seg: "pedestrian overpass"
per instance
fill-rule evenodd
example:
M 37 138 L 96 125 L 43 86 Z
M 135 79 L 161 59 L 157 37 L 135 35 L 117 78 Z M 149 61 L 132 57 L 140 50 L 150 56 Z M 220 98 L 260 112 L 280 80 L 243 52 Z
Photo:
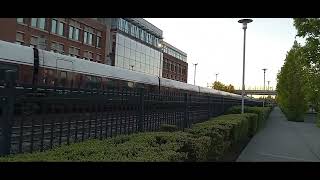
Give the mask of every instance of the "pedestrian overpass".
M 276 91 L 274 90 L 245 90 L 245 95 L 277 95 Z M 235 90 L 236 95 L 237 94 L 241 94 L 240 95 L 242 94 L 242 90 Z

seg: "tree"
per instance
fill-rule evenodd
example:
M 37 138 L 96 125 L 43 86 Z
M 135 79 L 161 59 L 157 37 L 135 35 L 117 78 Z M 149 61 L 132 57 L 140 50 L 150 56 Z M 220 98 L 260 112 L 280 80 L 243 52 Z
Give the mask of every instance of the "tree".
M 305 76 L 306 82 L 306 95 L 309 105 L 313 106 L 318 113 L 318 117 L 317 124 L 320 128 L 320 112 L 319 114 L 320 106 L 320 40 L 320 18 L 294 18 L 294 25 L 298 32 L 297 35 L 298 37 L 302 37 L 306 39 L 306 43 L 303 48 L 303 52 L 305 57 L 304 65 L 305 64 L 307 72 Z
M 303 116 L 307 108 L 305 98 L 304 75 L 303 64 L 301 63 L 303 58 L 301 46 L 295 41 L 293 46 L 287 54 L 284 64 L 277 76 L 277 100 L 280 107 L 290 121 L 303 121 Z
M 233 93 L 235 92 L 235 89 L 233 85 L 229 84 L 228 86 L 218 81 L 215 81 L 211 87 L 211 88 L 222 91 Z
M 312 105 L 316 110 L 319 113 L 320 107 L 320 40 L 320 18 L 294 18 L 294 25 L 297 30 L 297 36 L 305 38 L 306 42 L 305 46 L 302 48 L 303 50 L 304 61 L 302 61 L 305 67 L 304 69 L 306 73 L 304 77 L 305 79 L 305 87 L 306 97 L 310 105 Z M 320 114 L 318 115 L 318 120 L 320 123 Z

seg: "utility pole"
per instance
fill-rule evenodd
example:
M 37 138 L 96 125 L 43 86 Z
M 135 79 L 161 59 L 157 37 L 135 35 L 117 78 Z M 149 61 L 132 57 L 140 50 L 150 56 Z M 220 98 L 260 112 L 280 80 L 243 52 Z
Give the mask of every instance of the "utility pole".
M 261 70 L 265 71 L 264 72 L 264 86 L 263 90 L 265 91 L 265 73 L 267 69 L 265 68 Z M 265 96 L 263 96 L 263 108 L 265 105 Z
M 199 63 L 194 63 L 196 64 L 192 64 L 195 66 L 194 77 L 194 86 L 195 84 L 196 72 L 196 67 L 198 64 Z

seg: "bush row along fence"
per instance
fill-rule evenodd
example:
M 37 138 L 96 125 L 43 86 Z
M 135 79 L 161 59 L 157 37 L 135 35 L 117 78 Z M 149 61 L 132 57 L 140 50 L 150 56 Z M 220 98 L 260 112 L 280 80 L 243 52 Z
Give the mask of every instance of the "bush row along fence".
M 25 152 L 41 151 L 65 144 L 69 144 L 73 142 L 80 142 L 92 138 L 97 138 L 101 139 L 116 136 L 122 134 L 128 134 L 147 131 L 158 131 L 162 124 L 168 124 L 175 125 L 181 129 L 189 128 L 195 123 L 204 121 L 211 117 L 219 116 L 232 106 L 241 104 L 241 99 L 236 99 L 215 95 L 205 95 L 164 91 L 159 94 L 147 92 L 142 89 L 127 89 L 119 90 L 111 89 L 103 91 L 95 90 L 89 90 L 54 88 L 35 86 L 19 88 L 14 87 L 9 80 L 4 87 L 0 89 L 0 155 L 14 154 Z M 260 106 L 263 104 L 259 101 L 244 101 L 248 106 Z

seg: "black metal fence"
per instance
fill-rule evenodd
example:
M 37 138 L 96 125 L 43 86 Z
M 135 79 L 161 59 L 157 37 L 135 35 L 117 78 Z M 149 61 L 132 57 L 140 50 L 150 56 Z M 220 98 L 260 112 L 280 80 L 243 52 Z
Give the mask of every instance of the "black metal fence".
M 228 108 L 232 106 L 241 104 L 241 100 L 237 100 L 225 97 L 214 95 L 192 95 L 188 93 L 168 92 L 154 93 L 146 92 L 142 89 L 138 90 L 108 90 L 104 91 L 94 90 L 64 89 L 41 87 L 40 86 L 19 88 L 15 87 L 8 81 L 4 88 L 0 88 L 0 141 L 1 155 L 25 152 L 41 151 L 55 147 L 64 144 L 83 141 L 90 138 L 97 138 L 101 139 L 116 136 L 122 134 L 128 134 L 145 131 L 158 131 L 161 124 L 168 124 L 175 125 L 182 129 L 191 127 L 193 123 L 200 122 L 221 114 Z M 262 103 L 251 101 L 245 104 L 256 105 L 260 105 Z

